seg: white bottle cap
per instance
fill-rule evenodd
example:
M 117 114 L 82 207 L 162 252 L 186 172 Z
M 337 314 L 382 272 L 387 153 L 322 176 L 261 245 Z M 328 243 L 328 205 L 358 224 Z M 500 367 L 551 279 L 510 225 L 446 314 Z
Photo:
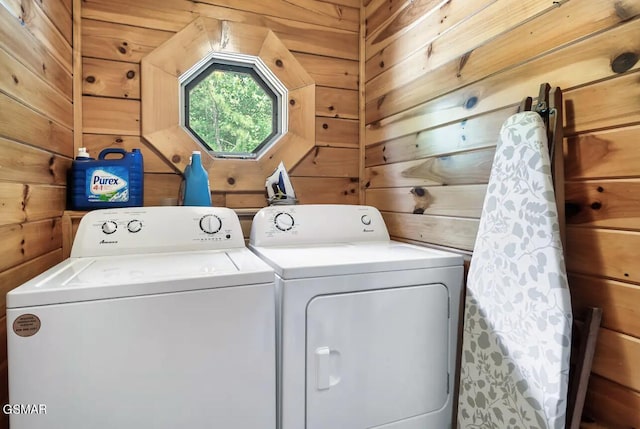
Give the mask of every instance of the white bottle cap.
M 89 158 L 90 156 L 86 149 L 86 147 L 80 147 L 79 149 L 78 147 L 78 152 L 77 157 L 84 157 Z

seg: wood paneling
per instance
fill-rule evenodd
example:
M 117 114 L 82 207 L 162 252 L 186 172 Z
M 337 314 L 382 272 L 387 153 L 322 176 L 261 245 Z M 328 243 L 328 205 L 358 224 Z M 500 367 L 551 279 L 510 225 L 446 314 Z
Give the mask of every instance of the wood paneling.
M 420 131 L 401 137 L 389 140 L 383 143 L 367 147 L 365 151 L 365 165 L 370 166 L 400 162 L 428 156 L 451 154 L 468 150 L 495 147 L 500 128 L 505 119 L 512 114 L 513 108 L 499 110 L 482 116 L 465 119 L 453 124 Z
M 418 0 L 413 2 L 408 2 L 378 1 L 373 4 L 366 7 L 366 38 L 375 40 L 367 46 L 368 57 L 372 56 L 374 52 L 388 46 L 388 43 L 376 49 L 372 46 L 386 39 L 388 35 L 407 32 L 410 28 L 414 27 L 416 23 L 432 14 L 434 8 L 444 3 L 442 0 Z
M 300 204 L 358 204 L 358 196 L 357 192 L 358 186 L 357 180 L 348 178 L 330 178 L 318 179 L 311 177 L 299 177 L 291 176 L 290 178 L 298 200 Z
M 63 33 L 55 26 L 40 6 L 41 2 L 34 0 L 3 0 L 2 4 L 24 27 L 30 33 L 35 36 L 39 44 L 46 48 L 63 66 L 70 73 L 72 69 L 72 51 L 70 37 L 68 41 L 69 32 L 66 28 Z M 63 19 L 57 18 L 60 23 Z M 55 2 L 60 2 L 60 0 L 52 0 Z M 69 16 L 68 21 L 72 18 Z
M 316 116 L 347 119 L 358 119 L 358 92 L 349 90 L 340 89 L 325 87 L 318 87 L 316 91 Z
M 267 198 L 266 191 L 261 193 L 230 193 L 226 195 L 225 199 L 225 203 L 227 207 L 232 208 L 242 209 L 247 208 L 259 208 L 263 207 L 267 205 Z
M 129 31 L 136 32 L 135 27 L 163 30 L 174 32 L 178 31 L 199 16 L 263 26 L 271 29 L 284 43 L 289 50 L 299 52 L 345 59 L 358 60 L 358 37 L 355 31 L 347 30 L 310 23 L 263 15 L 242 10 L 216 6 L 198 2 L 188 3 L 181 0 L 140 0 L 133 5 L 127 0 L 115 0 L 108 2 L 100 0 L 88 0 L 83 3 L 83 16 L 92 20 L 126 24 L 133 27 Z M 91 36 L 99 36 L 99 31 L 95 31 Z M 121 45 L 114 39 L 114 47 Z
M 83 74 L 82 79 L 83 94 L 89 95 L 120 98 L 140 99 L 140 68 L 138 64 L 135 64 L 89 58 L 83 60 L 82 70 Z
M 47 151 L 22 144 L 0 137 L 0 153 L 2 153 L 2 157 L 0 157 L 0 181 L 27 181 L 31 183 L 38 183 L 62 185 L 66 185 L 66 173 L 71 164 L 70 159 Z
M 63 95 L 52 87 L 45 81 L 15 59 L 2 49 L 0 49 L 0 87 L 4 93 L 16 99 L 22 103 L 57 121 L 62 125 L 71 128 L 73 127 L 72 110 L 72 105 L 70 101 L 70 97 Z
M 398 16 L 385 17 L 387 10 L 379 8 L 377 21 L 385 20 L 386 25 L 378 28 L 372 28 L 371 33 L 367 25 L 366 56 L 366 80 L 368 81 L 406 59 L 419 49 L 426 49 L 427 54 L 426 58 L 430 59 L 433 48 L 432 43 L 439 35 L 444 34 L 457 27 L 457 31 L 452 33 L 449 37 L 454 37 L 470 24 L 463 26 L 459 24 L 487 6 L 497 1 L 489 0 L 470 2 L 440 2 L 436 4 L 423 0 L 416 6 L 429 5 L 433 6 L 428 12 L 424 11 L 417 16 L 421 21 L 407 14 L 402 14 Z M 447 55 L 447 49 L 439 55 Z M 412 12 L 411 5 L 405 10 Z M 417 25 L 411 25 L 410 19 Z M 466 52 L 465 48 L 459 51 Z
M 316 146 L 343 147 L 359 148 L 359 126 L 358 121 L 353 120 L 319 117 L 316 120 Z
M 632 84 L 639 78 L 633 74 L 570 91 L 583 83 L 604 79 L 618 75 L 611 68 L 611 51 L 640 50 L 640 29 L 632 21 L 588 39 L 570 45 L 521 65 L 490 76 L 468 87 L 463 87 L 441 97 L 432 99 L 440 91 L 434 89 L 434 93 L 416 88 L 405 88 L 395 98 L 388 94 L 379 99 L 367 103 L 367 124 L 373 123 L 376 135 L 384 131 L 386 137 L 421 129 L 424 123 L 437 124 L 497 109 L 519 101 L 542 82 L 554 79 L 554 83 L 564 89 L 568 132 L 611 126 L 616 117 L 622 115 L 625 121 L 638 121 L 637 85 Z M 598 116 L 592 109 L 583 107 L 585 102 L 599 109 L 612 108 L 595 123 L 589 118 Z M 430 102 L 415 106 L 427 96 Z M 428 86 L 424 85 L 419 87 L 436 88 L 431 81 Z M 636 63 L 630 69 L 637 69 L 640 65 Z M 388 116 L 399 110 L 403 113 Z
M 580 182 L 567 182 L 565 188 L 565 199 L 569 208 L 566 215 L 567 223 L 579 226 L 592 226 L 633 230 L 640 230 L 640 179 L 623 179 L 621 180 L 595 180 Z
M 0 251 L 3 255 L 0 265 L 0 271 L 3 271 L 54 250 L 60 248 L 62 244 L 61 225 L 60 217 L 48 220 L 0 226 Z
M 358 178 L 358 161 L 359 153 L 357 149 L 345 148 L 329 148 L 316 146 L 294 169 L 291 170 L 291 174 L 296 176 L 319 177 L 345 177 Z
M 610 429 L 627 428 L 631 428 L 640 427 L 640 416 L 638 412 L 640 409 L 640 393 L 627 388 L 623 385 L 612 382 L 598 376 L 592 375 L 589 382 L 589 389 L 587 393 L 585 414 L 591 418 L 605 422 Z
M 634 126 L 623 128 L 616 128 L 605 131 L 574 135 L 568 138 L 566 142 L 565 175 L 568 180 L 573 180 L 593 178 L 609 178 L 638 176 L 640 171 L 640 153 L 637 149 L 637 140 L 640 133 L 640 127 Z
M 313 123 L 303 123 L 300 131 L 285 137 L 291 139 L 294 149 L 281 150 L 276 148 L 262 161 L 263 167 L 255 168 L 255 161 L 215 160 L 211 164 L 210 179 L 212 190 L 222 203 L 242 207 L 265 205 L 261 193 L 252 183 L 264 183 L 264 179 L 281 159 L 300 178 L 302 188 L 311 189 L 310 180 L 336 179 L 331 188 L 327 188 L 313 197 L 313 201 L 358 201 L 351 196 L 352 180 L 359 177 L 357 169 L 358 159 L 359 80 L 358 41 L 360 6 L 355 0 L 330 1 L 304 0 L 295 2 L 279 1 L 262 4 L 224 0 L 220 1 L 188 2 L 181 0 L 140 0 L 133 4 L 125 0 L 103 1 L 87 0 L 82 2 L 82 112 L 83 145 L 89 147 L 94 157 L 104 147 L 131 147 L 141 142 L 141 126 L 148 127 L 152 125 L 147 119 L 141 124 L 140 110 L 144 103 L 170 103 L 175 106 L 169 109 L 172 120 L 178 116 L 177 98 L 171 93 L 150 92 L 144 75 L 157 69 L 154 79 L 164 72 L 174 76 L 184 71 L 184 61 L 164 64 L 139 70 L 140 60 L 190 24 L 199 16 L 229 21 L 228 30 L 241 32 L 245 36 L 257 26 L 269 28 L 285 46 L 273 52 L 263 51 L 274 44 L 245 46 L 255 54 L 261 49 L 264 57 L 291 55 L 281 49 L 288 48 L 316 83 L 314 102 L 302 92 L 290 91 L 290 97 L 302 97 L 288 113 L 297 122 L 303 109 L 315 109 L 315 132 L 317 148 L 305 144 L 314 134 Z M 169 179 L 164 173 L 174 173 L 183 166 L 192 148 L 179 143 L 176 138 L 159 138 L 152 143 L 159 153 L 149 145 L 144 148 L 145 170 L 149 179 L 145 186 L 145 204 L 164 201 L 174 195 L 165 189 L 154 189 L 170 179 L 179 185 L 180 177 Z M 283 76 L 295 87 L 304 81 L 294 84 L 294 80 L 303 77 L 301 73 Z M 254 40 L 250 37 L 233 38 L 234 42 Z M 310 149 L 308 157 L 300 163 L 296 162 Z M 298 159 L 291 155 L 303 149 Z M 172 130 L 164 130 L 167 137 Z
M 621 230 L 583 228 L 567 225 L 567 254 L 566 261 L 568 270 L 577 273 L 599 275 L 619 280 L 640 283 L 640 266 L 637 262 L 636 251 L 640 245 L 640 233 Z
M 150 52 L 172 36 L 172 32 L 136 27 L 114 23 L 82 19 L 82 56 L 121 61 L 139 63 L 142 57 Z
M 140 102 L 137 100 L 130 100 L 111 98 L 95 97 L 85 96 L 82 101 L 83 107 L 83 132 L 97 134 L 110 134 L 140 136 Z
M 218 12 L 218 18 L 237 20 L 238 16 L 248 15 L 249 19 L 265 19 L 270 17 L 288 21 L 298 22 L 351 31 L 358 31 L 359 8 L 351 6 L 339 6 L 334 2 L 327 2 L 312 0 L 304 0 L 293 2 L 282 0 L 275 0 L 268 2 L 244 2 L 240 4 L 233 0 L 213 0 L 201 1 L 192 5 L 182 1 L 165 0 L 161 1 L 147 0 L 139 1 L 133 4 L 125 0 L 111 0 L 112 7 L 98 0 L 89 0 L 83 13 L 85 17 L 110 21 L 117 21 L 120 17 L 128 19 L 128 24 L 134 24 L 139 22 L 141 26 L 156 28 L 164 26 L 171 30 L 177 30 L 181 28 L 172 27 L 170 23 L 174 13 L 176 22 L 190 22 L 198 14 L 209 16 Z M 160 2 L 160 7 L 156 6 Z
M 0 94 L 0 135 L 18 141 L 22 142 L 70 157 L 74 155 L 73 146 L 73 135 L 70 129 L 58 124 L 27 106 L 1 93 Z M 20 117 L 20 121 L 15 119 Z
M 5 301 L 7 292 L 44 271 L 62 260 L 61 216 L 66 204 L 66 173 L 74 153 L 73 142 L 73 120 L 71 60 L 71 8 L 69 0 L 0 0 L 0 235 L 0 332 L 0 400 L 2 404 L 8 402 L 8 377 L 7 370 Z M 8 428 L 8 415 L 3 413 L 0 419 L 0 429 Z
M 5 225 L 20 224 L 27 221 L 37 220 L 57 217 L 61 216 L 65 208 L 66 196 L 65 188 L 61 187 L 4 182 L 0 182 L 0 204 L 3 208 L 2 217 L 0 217 L 0 226 Z
M 146 28 L 156 29 L 174 32 L 178 31 L 197 18 L 198 14 L 189 9 L 184 5 L 180 5 L 180 1 L 174 2 L 152 0 L 148 1 L 139 1 L 134 3 L 115 0 L 107 2 L 99 0 L 83 0 L 82 17 L 86 19 L 123 24 Z M 162 7 L 158 7 L 160 2 Z
M 620 384 L 624 384 L 637 391 L 640 391 L 640 366 L 636 364 L 640 359 L 640 339 L 624 334 L 612 331 L 605 328 L 601 328 L 599 333 L 596 351 L 593 364 L 593 373 Z
M 425 187 L 418 186 L 412 187 L 370 189 L 366 194 L 366 204 L 374 206 L 383 211 L 420 214 L 479 218 L 481 214 L 486 185 L 464 185 L 444 187 L 437 186 Z
M 174 169 L 166 163 L 163 157 L 162 157 L 142 139 L 138 136 L 99 134 L 83 134 L 83 143 L 92 157 L 97 158 L 101 150 L 108 148 L 119 148 L 130 152 L 135 148 L 140 149 L 143 155 L 144 168 L 145 172 L 152 173 L 175 173 Z
M 278 17 L 293 21 L 300 21 L 329 27 L 338 28 L 346 30 L 357 31 L 359 23 L 359 9 L 348 7 L 338 7 L 334 5 L 313 0 L 299 0 L 295 2 L 284 0 L 272 0 L 268 2 L 245 2 L 243 5 L 243 10 L 261 15 Z M 203 3 L 232 8 L 238 8 L 237 0 L 200 0 Z
M 640 136 L 640 19 L 640 2 L 607 0 L 559 1 L 476 0 L 461 2 L 418 0 L 372 0 L 363 2 L 367 21 L 364 60 L 365 131 L 363 161 L 366 167 L 362 182 L 366 202 L 382 209 L 396 239 L 472 251 L 474 238 L 470 225 L 478 220 L 500 127 L 525 96 L 536 96 L 540 83 L 548 82 L 564 91 L 567 242 L 566 259 L 575 310 L 579 312 L 587 306 L 604 307 L 603 336 L 594 373 L 589 391 L 587 411 L 606 427 L 636 427 L 639 421 L 640 408 L 637 404 L 638 375 L 635 369 L 640 335 L 635 308 L 640 305 L 640 280 L 634 251 L 640 244 L 640 202 L 639 198 L 640 160 L 636 144 Z
M 71 14 L 72 10 L 71 0 L 65 0 L 61 1 L 40 1 L 43 11 L 65 39 L 69 45 L 72 45 L 72 18 Z
M 577 274 L 572 274 L 568 277 L 571 290 L 571 295 L 574 313 L 579 314 L 589 307 L 601 307 L 603 311 L 602 320 L 602 325 L 610 330 L 624 333 L 636 337 L 640 337 L 640 308 L 637 304 L 640 300 L 640 286 L 613 280 Z
M 309 74 L 318 86 L 323 86 L 346 89 L 357 90 L 359 81 L 358 76 L 358 62 L 354 61 L 301 53 L 296 53 L 295 57 L 297 60 Z
M 166 205 L 168 199 L 175 199 L 177 202 L 181 180 L 181 176 L 174 174 L 159 174 L 145 173 L 144 178 L 144 206 L 151 206 Z
M 371 167 L 366 169 L 365 186 L 372 188 L 385 187 L 413 186 L 449 185 L 483 183 L 487 184 L 494 155 L 494 148 L 458 154 L 421 159 Z
M 566 94 L 565 102 L 566 122 L 565 135 L 610 127 L 615 127 L 633 124 L 640 122 L 640 72 L 635 72 L 577 89 Z M 640 53 L 640 27 L 635 20 L 637 32 L 636 38 L 638 45 L 635 49 Z M 634 67 L 640 67 L 639 61 Z
M 0 47 L 16 58 L 23 64 L 42 79 L 48 82 L 55 88 L 63 94 L 68 96 L 71 94 L 72 78 L 70 72 L 61 65 L 55 57 L 47 48 L 38 43 L 36 38 L 30 33 L 23 31 L 19 20 L 17 20 L 5 9 L 0 6 Z M 21 37 L 13 37 L 17 34 L 21 34 Z
M 385 74 L 394 78 L 391 86 L 383 75 L 367 84 L 367 102 L 372 103 L 384 95 L 387 103 L 404 95 L 403 106 L 412 106 L 424 93 L 427 86 L 433 97 L 443 94 L 455 88 L 475 82 L 491 74 L 515 65 L 567 43 L 577 40 L 585 35 L 606 29 L 640 13 L 640 6 L 627 1 L 624 5 L 610 1 L 587 0 L 576 2 L 571 1 L 518 27 L 491 40 L 471 51 L 458 51 L 459 55 L 440 67 L 431 69 L 425 73 L 417 73 L 401 85 L 397 73 Z M 627 42 L 611 36 L 609 42 L 614 46 L 612 52 L 625 52 Z M 519 48 L 514 50 L 513 40 L 518 40 Z M 451 3 L 452 8 L 462 7 L 461 3 L 455 4 Z M 472 6 L 477 2 L 465 2 Z
M 273 111 L 286 109 L 282 116 L 286 118 L 288 130 L 273 144 L 265 146 L 255 159 L 243 159 L 239 157 L 215 157 L 208 153 L 203 159 L 203 164 L 218 189 L 237 191 L 254 191 L 264 189 L 265 172 L 274 170 L 280 161 L 289 166 L 295 166 L 314 146 L 314 113 L 316 89 L 315 83 L 273 32 L 266 28 L 201 17 L 186 27 L 141 61 L 141 70 L 145 77 L 142 83 L 142 136 L 178 169 L 182 171 L 187 168 L 188 158 L 192 150 L 202 150 L 202 146 L 181 124 L 181 117 L 185 116 L 188 109 L 180 102 L 180 74 L 194 66 L 202 68 L 201 59 L 214 50 L 219 49 L 230 55 L 257 55 L 273 74 L 287 90 L 287 97 L 279 101 L 283 105 Z M 234 175 L 228 176 L 233 169 Z
M 83 147 L 82 138 L 82 82 L 79 78 L 82 74 L 82 25 L 81 10 L 82 0 L 68 0 L 72 2 L 72 10 L 77 12 L 72 14 L 73 46 L 72 45 L 73 68 L 73 74 L 75 78 L 73 80 L 73 118 L 74 122 L 73 143 L 76 149 Z
M 400 213 L 383 212 L 383 217 L 392 237 L 400 237 L 420 242 L 440 245 L 465 250 L 472 250 L 477 232 L 479 223 L 477 219 L 459 218 L 439 216 L 406 214 Z
M 354 8 L 360 8 L 361 6 L 361 0 L 320 0 L 320 1 L 331 4 L 347 6 Z

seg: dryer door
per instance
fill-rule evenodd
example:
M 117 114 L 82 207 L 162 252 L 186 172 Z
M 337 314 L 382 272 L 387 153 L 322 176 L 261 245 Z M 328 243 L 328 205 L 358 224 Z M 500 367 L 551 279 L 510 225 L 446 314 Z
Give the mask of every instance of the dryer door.
M 353 429 L 381 427 L 390 428 L 414 428 L 418 424 L 415 418 L 428 414 L 444 407 L 448 401 L 449 323 L 449 302 L 447 288 L 441 284 L 416 286 L 321 296 L 314 298 L 307 307 L 307 370 L 306 375 L 307 429 L 348 428 Z

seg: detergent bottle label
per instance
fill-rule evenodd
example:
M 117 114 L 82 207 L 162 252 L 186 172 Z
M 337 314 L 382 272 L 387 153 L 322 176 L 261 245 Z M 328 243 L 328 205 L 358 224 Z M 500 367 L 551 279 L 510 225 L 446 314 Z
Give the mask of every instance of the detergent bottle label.
M 128 168 L 120 166 L 115 166 L 111 167 L 101 166 L 87 169 L 86 180 L 87 200 L 89 203 L 106 202 L 125 202 L 129 201 L 129 172 Z

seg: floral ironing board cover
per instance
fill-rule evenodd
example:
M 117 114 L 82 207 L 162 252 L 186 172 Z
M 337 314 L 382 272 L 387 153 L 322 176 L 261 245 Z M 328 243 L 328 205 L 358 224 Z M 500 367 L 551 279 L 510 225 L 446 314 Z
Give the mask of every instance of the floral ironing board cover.
M 552 181 L 545 126 L 540 116 L 534 112 L 522 112 L 509 117 L 501 129 L 467 281 L 458 412 L 458 428 L 531 429 L 564 428 L 565 420 L 571 336 L 572 314 Z

